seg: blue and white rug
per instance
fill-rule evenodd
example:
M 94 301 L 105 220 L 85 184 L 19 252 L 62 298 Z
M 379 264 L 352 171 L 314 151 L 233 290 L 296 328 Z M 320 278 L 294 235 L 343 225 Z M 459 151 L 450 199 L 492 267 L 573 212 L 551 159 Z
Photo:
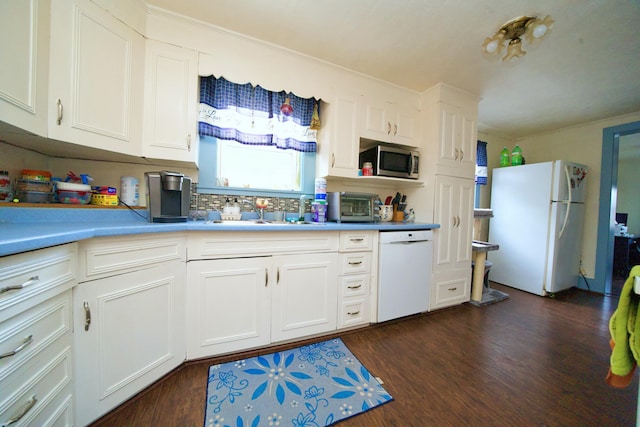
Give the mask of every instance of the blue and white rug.
M 282 426 L 305 427 L 327 426 L 393 400 L 380 384 L 347 348 L 339 338 L 266 355 L 212 366 L 209 370 L 205 416 L 205 427 L 229 426 L 233 427 Z

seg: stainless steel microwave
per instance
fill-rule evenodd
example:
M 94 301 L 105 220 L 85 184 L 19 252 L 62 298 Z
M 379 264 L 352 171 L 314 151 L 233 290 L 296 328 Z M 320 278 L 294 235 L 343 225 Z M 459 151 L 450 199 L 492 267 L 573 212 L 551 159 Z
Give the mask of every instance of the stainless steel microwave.
M 359 160 L 360 169 L 365 162 L 371 162 L 373 166 L 373 175 L 413 179 L 418 179 L 419 161 L 419 152 L 414 150 L 407 149 L 382 145 L 377 145 L 360 153 Z

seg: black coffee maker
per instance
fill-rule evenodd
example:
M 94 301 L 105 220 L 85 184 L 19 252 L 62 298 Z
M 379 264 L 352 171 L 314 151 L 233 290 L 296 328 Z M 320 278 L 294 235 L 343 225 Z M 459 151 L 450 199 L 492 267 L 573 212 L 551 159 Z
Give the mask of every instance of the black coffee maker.
M 191 187 L 191 179 L 181 173 L 166 171 L 158 172 L 145 172 L 146 186 L 146 195 L 149 221 L 162 223 L 187 222 L 190 203 Z

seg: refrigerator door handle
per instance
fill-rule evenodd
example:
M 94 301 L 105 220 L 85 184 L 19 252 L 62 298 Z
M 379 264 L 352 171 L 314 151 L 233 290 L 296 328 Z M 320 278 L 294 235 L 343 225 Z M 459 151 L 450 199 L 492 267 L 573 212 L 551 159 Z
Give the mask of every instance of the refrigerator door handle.
M 566 179 L 567 187 L 568 200 L 562 202 L 566 203 L 567 207 L 564 218 L 563 224 L 560 230 L 558 238 L 562 238 L 565 229 L 567 224 L 570 212 L 570 209 L 572 201 L 572 195 L 571 180 L 569 170 L 569 165 L 565 165 L 564 171 Z
M 567 225 L 571 207 L 571 203 L 572 202 L 569 201 L 565 202 L 561 202 L 566 204 L 567 208 L 565 214 L 563 224 L 560 230 L 558 238 L 562 238 L 564 232 Z

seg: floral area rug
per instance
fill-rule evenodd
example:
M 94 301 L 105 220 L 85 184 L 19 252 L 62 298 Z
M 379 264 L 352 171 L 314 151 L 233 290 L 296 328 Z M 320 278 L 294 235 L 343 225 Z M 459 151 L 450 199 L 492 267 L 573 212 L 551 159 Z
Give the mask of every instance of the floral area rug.
M 211 366 L 209 372 L 204 427 L 228 426 L 233 427 L 282 426 L 305 427 L 327 426 L 393 400 L 380 383 L 355 357 L 339 338 L 253 358 Z

